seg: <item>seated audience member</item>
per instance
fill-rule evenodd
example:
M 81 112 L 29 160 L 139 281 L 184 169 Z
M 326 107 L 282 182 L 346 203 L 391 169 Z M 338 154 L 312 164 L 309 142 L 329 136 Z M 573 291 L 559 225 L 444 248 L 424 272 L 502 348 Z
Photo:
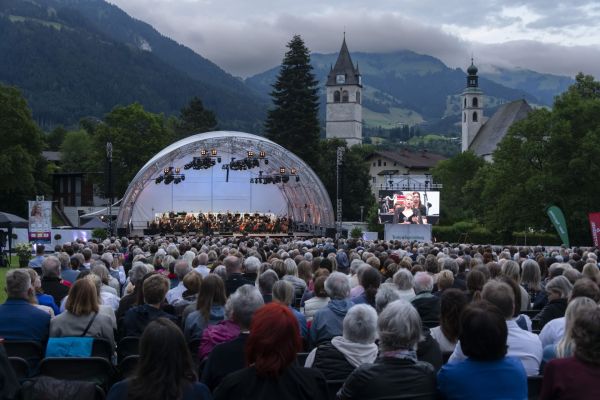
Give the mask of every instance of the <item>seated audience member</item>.
M 367 269 L 362 273 L 360 283 L 364 290 L 360 295 L 351 299 L 354 304 L 367 304 L 375 308 L 375 297 L 379 287 L 381 284 L 381 273 L 374 268 L 370 268 L 372 269 Z
M 452 288 L 454 281 L 454 276 L 450 270 L 442 270 L 437 276 L 437 291 L 433 294 L 438 297 L 441 297 L 442 293 L 447 289 Z
M 348 377 L 337 395 L 339 399 L 373 399 L 392 398 L 400 394 L 405 398 L 436 399 L 435 370 L 429 363 L 418 361 L 416 351 L 421 333 L 421 321 L 418 313 L 412 305 L 402 300 L 398 300 L 389 304 L 380 315 L 378 321 L 378 328 L 380 355 L 373 364 L 363 364 L 357 367 Z
M 50 314 L 37 308 L 30 303 L 29 299 L 35 297 L 30 275 L 25 269 L 10 269 L 6 275 L 6 286 L 7 300 L 0 307 L 0 337 L 9 340 L 34 341 L 43 343 L 47 341 L 49 332 Z
M 41 284 L 43 292 L 53 297 L 56 305 L 59 306 L 62 300 L 69 293 L 69 286 L 60 277 L 60 261 L 55 256 L 48 256 L 42 263 L 42 277 Z
M 218 276 L 210 273 L 201 283 L 194 311 L 188 314 L 184 321 L 184 336 L 188 342 L 197 339 L 201 338 L 204 330 L 207 326 L 216 324 L 225 318 L 225 304 L 227 300 L 225 294 L 225 287 L 222 279 Z
M 298 311 L 291 307 L 294 300 L 295 294 L 295 290 L 293 285 L 289 281 L 279 280 L 273 287 L 273 302 L 288 306 L 296 318 L 298 322 L 301 335 L 303 339 L 307 339 L 308 335 L 307 321 L 304 315 Z
M 414 278 L 412 274 L 409 270 L 405 269 L 401 269 L 395 273 L 392 279 L 393 283 L 396 284 L 400 292 L 400 299 L 402 299 L 410 302 L 415 296 L 414 285 Z
M 503 263 L 501 267 L 501 275 L 511 278 L 517 285 L 519 290 L 520 296 L 520 301 L 521 307 L 517 311 L 525 311 L 529 309 L 530 305 L 530 300 L 529 295 L 525 289 L 519 284 L 521 279 L 520 274 L 520 268 L 518 263 L 514 261 L 510 260 Z
M 91 269 L 91 273 L 99 277 L 101 281 L 100 295 L 102 304 L 110 306 L 114 311 L 117 311 L 119 306 L 120 300 L 117 290 L 116 290 L 108 284 L 110 276 L 108 270 L 108 269 L 104 263 L 100 261 L 93 263 Z
M 207 265 L 208 265 L 208 260 L 209 262 L 208 255 L 205 253 L 201 253 L 196 257 L 195 261 L 197 265 L 194 268 L 195 271 L 200 274 L 203 278 L 209 275 L 210 274 L 210 270 Z
M 109 317 L 99 313 L 99 305 L 96 287 L 91 277 L 84 277 L 74 282 L 70 289 L 64 312 L 51 320 L 50 325 L 50 337 L 68 337 L 85 336 L 106 339 L 111 343 L 113 350 L 115 347 L 115 343 L 113 327 L 113 323 Z
M 433 277 L 426 272 L 417 272 L 414 277 L 414 287 L 416 295 L 411 301 L 412 305 L 416 308 L 424 324 L 425 325 L 431 327 L 437 325 L 437 321 L 439 321 L 440 309 L 440 299 L 432 294 L 433 286 Z
M 344 380 L 357 367 L 366 363 L 373 363 L 377 357 L 379 347 L 375 344 L 377 323 L 377 314 L 372 307 L 362 304 L 351 308 L 346 315 L 343 322 L 343 335 L 334 337 L 330 342 L 326 342 L 311 351 L 306 360 L 305 367 L 319 369 L 328 380 Z
M 215 400 L 226 399 L 273 399 L 324 400 L 328 399 L 328 392 L 325 378 L 318 370 L 299 367 L 296 362 L 297 353 L 302 347 L 298 325 L 296 319 L 288 307 L 277 303 L 270 303 L 257 310 L 250 326 L 250 333 L 246 343 L 246 360 L 248 367 L 226 376 L 214 393 Z
M 136 368 L 133 377 L 116 383 L 110 390 L 107 396 L 107 400 L 179 399 L 184 400 L 208 400 L 212 397 L 207 387 L 203 384 L 198 382 L 188 347 L 180 330 L 172 321 L 164 318 L 158 318 L 148 324 L 141 337 L 139 346 L 140 357 Z
M 123 325 L 124 325 L 125 336 L 141 336 L 146 326 L 152 321 L 158 318 L 166 318 L 176 322 L 177 318 L 173 315 L 161 310 L 161 306 L 165 300 L 166 293 L 168 292 L 170 284 L 169 279 L 160 274 L 153 274 L 146 278 L 143 283 L 143 292 L 144 304 L 139 305 L 128 310 L 125 314 Z
M 294 290 L 294 298 L 301 298 L 304 292 L 307 288 L 306 282 L 298 276 L 298 269 L 296 264 L 294 260 L 290 258 L 284 259 L 284 268 L 285 274 L 282 279 L 282 280 L 290 282 L 293 286 Z
M 116 317 L 119 322 L 123 319 L 126 312 L 131 308 L 137 305 L 137 298 L 142 290 L 141 282 L 144 276 L 149 272 L 147 267 L 142 262 L 135 264 L 129 271 L 129 282 L 133 285 L 133 289 L 132 293 L 127 294 L 121 298 L 118 308 L 116 312 Z
M 520 314 L 521 309 L 520 304 L 521 298 L 519 285 L 511 278 L 507 276 L 500 276 L 495 279 L 510 286 L 513 291 L 514 295 L 515 303 L 514 309 L 513 316 L 512 320 L 522 329 L 532 332 L 532 322 L 529 316 L 525 314 Z
M 350 298 L 358 297 L 360 295 L 364 292 L 364 288 L 363 287 L 360 283 L 361 282 L 363 273 L 371 268 L 372 268 L 369 264 L 363 263 L 359 265 L 356 273 L 357 285 L 353 287 L 352 288 L 350 292 Z
M 259 290 L 261 292 L 265 304 L 270 303 L 272 299 L 273 286 L 279 279 L 276 272 L 272 270 L 266 270 L 259 276 L 258 280 Z
M 45 311 L 50 312 L 51 318 L 59 314 L 60 310 L 55 303 L 53 297 L 49 295 L 44 294 L 41 288 L 41 281 L 40 277 L 33 268 L 26 269 L 30 276 L 32 286 L 35 290 L 34 297 L 32 297 L 30 303 L 41 309 Z
M 574 344 L 574 356 L 570 357 L 551 360 L 545 367 L 540 399 L 567 399 L 590 400 L 600 398 L 600 387 L 598 383 L 600 376 L 600 308 L 596 307 L 576 318 L 573 328 L 572 337 Z
M 202 281 L 202 276 L 193 270 L 183 278 L 183 285 L 185 290 L 182 294 L 181 299 L 176 299 L 173 305 L 177 316 L 181 317 L 185 308 L 190 305 L 194 305 L 196 304 L 199 291 Z
M 79 274 L 79 268 L 81 264 L 79 258 L 74 255 L 70 257 L 69 263 L 67 267 L 61 270 L 61 278 L 69 282 L 73 283 L 77 278 Z
M 467 290 L 466 294 L 469 302 L 480 300 L 481 292 L 486 282 L 486 277 L 484 273 L 480 270 L 474 269 L 476 270 L 469 271 L 467 275 L 467 282 L 466 280 Z
M 206 327 L 203 332 L 199 349 L 199 359 L 201 360 L 207 357 L 210 352 L 219 344 L 231 341 L 239 336 L 241 332 L 241 326 L 249 326 L 254 312 L 264 304 L 262 297 L 257 289 L 251 285 L 242 285 L 230 296 L 225 305 L 225 312 L 226 318 L 216 324 Z
M 390 303 L 396 300 L 403 299 L 401 293 L 396 284 L 389 282 L 391 283 L 382 283 L 377 292 L 375 299 L 375 308 L 378 314 Z
M 533 321 L 538 321 L 540 328 L 550 321 L 557 318 L 564 317 L 567 306 L 567 301 L 571 293 L 573 286 L 565 276 L 558 276 L 553 278 L 546 284 L 545 289 L 547 296 L 548 302 L 544 308 L 533 319 Z
M 190 264 L 184 260 L 180 260 L 175 263 L 174 272 L 176 276 L 178 282 L 176 286 L 168 291 L 166 297 L 167 303 L 174 306 L 177 302 L 182 300 L 182 296 L 184 291 L 186 290 L 183 281 L 184 277 L 190 272 L 192 271 Z
M 547 299 L 541 284 L 541 270 L 539 265 L 535 260 L 527 259 L 521 265 L 522 272 L 520 284 L 528 293 L 531 304 L 531 309 L 535 310 L 538 309 L 542 309 L 545 304 Z
M 319 310 L 327 306 L 330 300 L 325 287 L 326 276 L 321 276 L 314 280 L 314 294 L 315 296 L 307 300 L 304 304 L 304 314 L 307 320 L 308 321 L 312 321 L 314 314 Z
M 242 273 L 242 260 L 235 256 L 227 256 L 223 261 L 225 268 L 227 276 L 225 281 L 226 295 L 229 296 L 234 292 L 240 287 L 247 284 L 254 285 L 255 281 L 250 280 L 244 277 Z
M 513 290 L 509 285 L 503 282 L 495 281 L 488 281 L 484 287 L 482 293 L 482 299 L 487 301 L 498 307 L 505 318 L 508 331 L 507 345 L 508 345 L 507 355 L 520 359 L 528 376 L 533 376 L 538 375 L 543 352 L 541 344 L 538 336 L 520 328 L 512 318 L 515 308 L 515 296 Z M 448 362 L 461 361 L 466 359 L 459 340 L 454 351 Z
M 41 271 L 42 264 L 45 259 L 45 246 L 39 243 L 36 247 L 36 256 L 29 261 L 28 266 L 30 268 L 34 269 L 37 273 L 41 274 L 42 270 Z
M 457 289 L 446 289 L 441 296 L 441 302 L 440 325 L 431 329 L 431 335 L 438 343 L 442 352 L 445 353 L 453 352 L 457 342 L 460 330 L 460 315 L 468 303 L 466 296 L 463 292 Z
M 116 316 L 114 311 L 112 307 L 108 305 L 102 304 L 101 291 L 101 286 L 102 284 L 100 278 L 94 274 L 87 274 L 85 277 L 92 280 L 95 286 L 99 303 L 99 314 L 103 314 L 110 318 L 112 325 L 113 329 L 116 330 L 117 326 Z M 67 297 L 64 299 L 68 299 L 68 295 Z
M 544 361 L 547 362 L 552 359 L 557 358 L 564 358 L 572 356 L 574 351 L 573 330 L 574 325 L 577 318 L 586 313 L 591 312 L 598 306 L 593 300 L 586 297 L 578 297 L 569 302 L 565 316 L 565 330 L 563 336 L 556 345 L 549 345 L 544 347 Z
M 561 317 L 552 320 L 547 323 L 540 332 L 539 337 L 544 347 L 553 344 L 557 344 L 564 335 L 565 329 L 565 317 Z M 589 279 L 583 278 L 576 282 L 571 293 L 570 301 L 580 297 L 586 297 L 591 299 L 597 304 L 600 300 L 600 289 L 597 284 Z
M 258 277 L 258 272 L 261 266 L 261 262 L 258 258 L 254 256 L 250 256 L 245 259 L 243 263 L 244 269 L 243 277 L 249 280 L 256 281 Z
M 315 347 L 322 342 L 330 340 L 336 336 L 341 336 L 343 332 L 343 319 L 350 308 L 354 305 L 349 299 L 350 290 L 349 283 L 347 276 L 342 273 L 334 272 L 325 280 L 325 289 L 330 298 L 328 305 L 314 314 L 311 326 L 309 331 L 309 335 L 311 346 Z
M 459 337 L 463 353 L 467 357 L 464 361 L 449 363 L 443 366 L 438 375 L 438 389 L 443 398 L 448 399 L 527 399 L 527 376 L 521 362 L 516 358 L 507 356 L 507 344 L 508 330 L 505 318 L 497 307 L 485 301 L 479 301 L 467 306 L 460 318 L 461 329 Z
M 229 341 L 216 345 L 209 354 L 205 365 L 202 371 L 201 381 L 207 385 L 211 391 L 215 389 L 226 376 L 245 367 L 244 349 L 246 344 L 252 319 L 256 310 L 264 304 L 256 294 L 256 290 L 250 286 L 244 286 L 248 291 L 250 301 L 245 300 L 242 295 L 236 298 L 236 294 L 232 295 L 229 300 L 236 304 L 231 304 L 232 309 L 237 310 L 238 316 L 235 320 L 239 327 L 239 336 Z

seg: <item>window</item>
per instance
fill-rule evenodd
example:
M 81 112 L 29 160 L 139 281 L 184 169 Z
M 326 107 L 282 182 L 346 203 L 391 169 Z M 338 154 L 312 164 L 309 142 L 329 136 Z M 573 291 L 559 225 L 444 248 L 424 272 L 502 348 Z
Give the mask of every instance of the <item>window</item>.
M 378 166 L 381 166 L 382 164 L 382 162 L 380 158 L 378 161 Z
M 466 122 L 467 116 L 466 118 L 466 113 L 464 113 L 463 118 L 463 122 Z
M 373 167 L 377 166 L 376 165 L 376 162 L 373 162 Z
M 376 177 L 372 177 L 372 182 L 375 183 L 376 183 Z
M 347 90 L 344 90 L 342 93 L 342 102 L 346 103 L 347 102 L 349 101 L 349 95 Z
M 337 89 L 334 93 L 334 101 L 335 103 L 339 103 L 340 101 L 340 91 L 338 90 Z
M 478 116 L 476 111 L 475 113 L 474 111 L 473 116 L 472 118 L 473 122 L 477 122 L 478 120 Z
M 359 105 L 361 102 L 361 95 L 359 91 L 357 91 L 356 94 L 356 101 Z
M 467 100 L 468 99 L 464 98 L 464 105 L 465 109 L 467 106 Z
M 383 166 L 386 166 L 386 162 L 383 162 Z
M 479 98 L 475 97 L 472 100 L 472 106 L 474 107 L 478 107 L 478 99 Z

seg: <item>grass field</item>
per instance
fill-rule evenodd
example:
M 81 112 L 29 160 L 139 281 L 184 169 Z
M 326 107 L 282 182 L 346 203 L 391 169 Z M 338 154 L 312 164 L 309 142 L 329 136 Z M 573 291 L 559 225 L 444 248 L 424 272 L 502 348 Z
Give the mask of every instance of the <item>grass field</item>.
M 9 270 L 9 268 L 1 268 L 0 266 L 0 304 L 4 303 L 6 299 L 6 295 L 5 286 L 6 280 L 5 278 L 6 274 Z M 11 256 L 11 265 L 14 269 L 14 267 L 18 267 L 18 258 L 14 256 Z

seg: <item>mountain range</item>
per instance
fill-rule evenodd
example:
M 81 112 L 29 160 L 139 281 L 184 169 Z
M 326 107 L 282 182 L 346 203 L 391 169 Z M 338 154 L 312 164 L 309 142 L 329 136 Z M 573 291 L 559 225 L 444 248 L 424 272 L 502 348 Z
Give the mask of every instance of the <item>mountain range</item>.
M 19 87 L 29 102 L 35 119 L 44 129 L 58 125 L 73 126 L 83 117 L 90 116 L 101 118 L 115 106 L 139 102 L 149 111 L 175 114 L 195 96 L 201 97 L 205 106 L 216 113 L 220 128 L 260 133 L 270 100 L 269 93 L 279 71 L 279 65 L 244 80 L 231 75 L 209 60 L 158 32 L 151 25 L 133 18 L 117 7 L 102 0 L 2 0 L 0 8 L 0 82 Z M 447 133 L 457 132 L 460 109 L 459 97 L 466 83 L 465 72 L 450 68 L 437 58 L 405 50 L 386 54 L 353 52 L 352 57 L 363 75 L 363 115 L 366 128 L 380 127 L 387 129 L 405 125 L 425 124 L 429 129 Z M 550 106 L 554 97 L 563 91 L 573 82 L 572 78 L 538 73 L 534 71 L 505 69 L 486 65 L 480 75 L 480 85 L 486 96 L 485 105 L 488 115 L 503 102 L 525 98 L 531 105 Z M 311 58 L 315 73 L 323 89 L 326 77 L 338 54 L 313 54 Z M 324 106 L 320 117 L 324 120 Z

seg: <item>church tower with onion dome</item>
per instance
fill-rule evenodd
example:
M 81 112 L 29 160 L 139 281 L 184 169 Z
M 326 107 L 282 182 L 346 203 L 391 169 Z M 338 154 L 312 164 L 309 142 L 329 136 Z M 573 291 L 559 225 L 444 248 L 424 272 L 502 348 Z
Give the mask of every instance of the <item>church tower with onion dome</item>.
M 471 59 L 471 64 L 467 70 L 467 86 L 461 95 L 462 121 L 462 151 L 464 152 L 468 150 L 475 137 L 483 125 L 483 93 L 479 87 L 478 80 L 478 69 L 473 63 L 473 59 Z

